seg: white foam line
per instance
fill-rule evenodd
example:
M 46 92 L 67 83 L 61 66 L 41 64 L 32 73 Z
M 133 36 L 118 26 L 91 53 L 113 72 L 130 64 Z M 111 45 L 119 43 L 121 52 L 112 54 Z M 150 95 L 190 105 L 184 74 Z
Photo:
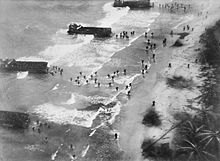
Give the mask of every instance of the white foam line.
M 178 24 L 172 29 L 176 29 L 180 26 L 192 20 L 193 20 L 194 16 L 192 14 L 191 16 L 187 16 L 183 18 L 182 19 L 179 24 Z M 185 19 L 184 21 L 182 20 Z
M 92 131 L 89 135 L 89 136 L 93 136 L 95 134 L 96 130 L 96 129 Z
M 142 36 L 145 35 L 145 32 L 143 33 L 138 36 L 134 38 L 130 41 L 129 40 L 129 45 L 125 46 L 127 47 L 130 46 L 133 42 Z M 147 34 L 150 30 L 150 28 L 149 28 L 146 30 Z M 149 24 L 147 27 L 149 27 L 151 25 Z
M 67 132 L 66 133 L 70 132 L 70 129 L 69 129 L 65 131 Z
M 114 110 L 114 115 L 112 116 L 110 120 L 108 120 L 108 123 L 113 124 L 115 120 L 115 117 L 120 114 L 121 107 L 121 103 L 118 102 L 112 109 L 113 112 Z
M 53 88 L 52 90 L 57 90 L 59 86 L 59 84 L 56 84 Z
M 70 99 L 69 99 L 65 102 L 62 104 L 70 105 L 75 103 L 76 102 L 74 93 L 71 93 Z
M 51 160 L 55 160 L 56 157 L 58 152 L 59 152 L 60 149 L 63 144 L 62 143 L 54 153 L 52 153 L 51 158 Z
M 86 153 L 87 155 L 87 151 L 88 151 L 90 146 L 88 144 L 86 148 L 86 149 L 82 151 L 82 157 L 85 157 Z
M 92 131 L 89 136 L 93 136 L 97 129 L 104 125 L 104 123 L 102 123 L 96 127 L 91 129 Z

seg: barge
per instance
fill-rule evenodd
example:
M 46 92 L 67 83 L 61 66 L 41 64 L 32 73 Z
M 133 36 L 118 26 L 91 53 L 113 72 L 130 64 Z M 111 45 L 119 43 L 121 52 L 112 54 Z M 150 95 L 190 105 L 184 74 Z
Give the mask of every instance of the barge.
M 20 72 L 27 71 L 31 73 L 40 73 L 38 74 L 48 73 L 48 62 L 40 61 L 17 61 L 14 59 L 0 59 L 0 69 L 1 71 L 18 72 L 16 71 Z
M 0 124 L 1 126 L 5 126 L 15 128 L 20 128 L 25 129 L 29 127 L 30 122 L 30 118 L 28 114 L 19 112 L 5 111 L 0 111 Z
M 79 34 L 90 35 L 94 35 L 95 37 L 102 38 L 111 37 L 112 32 L 111 29 L 112 28 L 96 27 L 85 27 L 81 25 L 74 24 L 70 24 L 69 27 L 68 31 L 66 32 L 70 35 Z
M 119 0 L 115 0 L 113 6 L 114 7 L 129 7 L 131 9 L 144 9 L 149 8 L 154 6 L 154 3 L 150 3 L 150 0 L 139 0 L 135 1 L 134 0 L 132 1 L 131 1 L 127 0 L 129 1 Z

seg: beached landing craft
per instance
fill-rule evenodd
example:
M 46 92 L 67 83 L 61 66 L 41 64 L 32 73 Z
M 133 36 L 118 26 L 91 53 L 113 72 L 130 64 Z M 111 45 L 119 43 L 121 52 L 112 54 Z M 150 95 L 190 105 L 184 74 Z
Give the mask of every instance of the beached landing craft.
M 119 0 L 115 0 L 113 6 L 114 7 L 129 7 L 131 9 L 144 9 L 149 8 L 154 6 L 154 3 L 150 3 L 150 0 L 141 0 L 129 1 Z
M 27 71 L 33 73 L 40 73 L 38 74 L 48 73 L 48 66 L 47 68 L 48 63 L 43 61 L 17 61 L 14 59 L 0 59 L 0 70 L 3 71 L 7 71 L 14 72 L 19 71 L 19 72 L 23 71 Z
M 94 35 L 95 37 L 104 38 L 106 37 L 110 37 L 112 33 L 111 28 L 95 27 L 84 27 L 81 25 L 74 24 L 70 24 L 69 26 L 69 30 L 66 32 L 71 35 L 78 34 L 83 34 Z
M 16 112 L 8 111 L 0 111 L 0 126 L 6 126 L 16 128 L 27 128 L 29 126 L 30 120 L 29 115 L 25 113 Z

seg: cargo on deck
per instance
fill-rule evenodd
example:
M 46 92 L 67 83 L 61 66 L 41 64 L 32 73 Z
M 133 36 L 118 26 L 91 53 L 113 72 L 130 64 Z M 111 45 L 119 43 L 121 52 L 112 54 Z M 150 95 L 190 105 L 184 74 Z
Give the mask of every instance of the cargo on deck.
M 69 26 L 69 30 L 66 32 L 71 35 L 78 34 L 82 34 L 95 35 L 93 36 L 101 38 L 110 37 L 112 33 L 111 28 L 97 27 L 84 27 L 81 25 L 74 24 L 70 24 Z
M 114 7 L 129 7 L 131 9 L 140 9 L 149 8 L 154 6 L 154 3 L 152 3 L 151 5 L 150 0 L 145 0 L 131 1 L 115 0 L 113 6 Z

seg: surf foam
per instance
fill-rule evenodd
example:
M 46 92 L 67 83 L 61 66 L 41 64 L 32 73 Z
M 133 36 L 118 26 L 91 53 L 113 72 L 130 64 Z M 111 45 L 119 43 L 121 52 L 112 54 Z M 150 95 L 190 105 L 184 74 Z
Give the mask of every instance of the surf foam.
M 84 148 L 83 152 L 82 150 L 82 155 L 80 156 L 85 157 L 86 153 L 87 155 L 87 151 L 88 151 L 90 146 L 88 144 L 85 150 Z
M 72 93 L 70 97 L 70 99 L 69 99 L 65 102 L 62 104 L 70 105 L 75 103 L 76 102 L 74 93 Z
M 85 35 L 81 35 L 77 37 L 78 41 L 78 43 L 74 44 L 59 44 L 59 43 L 53 46 L 50 46 L 39 54 L 39 55 L 43 57 L 47 60 L 48 60 L 50 64 L 58 64 L 63 65 L 67 63 L 69 64 L 74 60 L 73 57 L 76 58 L 78 57 L 78 51 L 86 44 L 90 43 L 90 42 L 94 37 L 93 35 L 89 35 L 83 36 Z M 82 63 L 79 58 L 78 60 Z M 75 62 L 77 62 L 76 60 Z
M 123 16 L 127 15 L 128 11 L 129 11 L 129 7 L 121 8 L 117 8 L 113 7 L 113 3 L 111 2 L 107 3 L 103 6 L 103 9 L 106 14 L 105 18 L 101 19 L 99 22 L 100 26 L 105 27 L 110 27 L 115 23 L 119 21 Z
M 96 118 L 99 113 L 99 109 L 98 111 L 80 111 L 74 108 L 75 109 L 68 109 L 61 106 L 50 104 L 52 103 L 45 103 L 47 104 L 38 105 L 34 111 L 34 113 L 38 114 L 41 117 L 48 120 L 49 121 L 54 122 L 58 124 L 71 124 L 86 127 L 91 127 L 94 119 Z
M 59 84 L 56 84 L 53 88 L 52 90 L 57 90 L 59 86 Z
M 23 79 L 28 76 L 28 71 L 24 71 L 26 72 L 18 72 L 17 75 L 17 79 Z

